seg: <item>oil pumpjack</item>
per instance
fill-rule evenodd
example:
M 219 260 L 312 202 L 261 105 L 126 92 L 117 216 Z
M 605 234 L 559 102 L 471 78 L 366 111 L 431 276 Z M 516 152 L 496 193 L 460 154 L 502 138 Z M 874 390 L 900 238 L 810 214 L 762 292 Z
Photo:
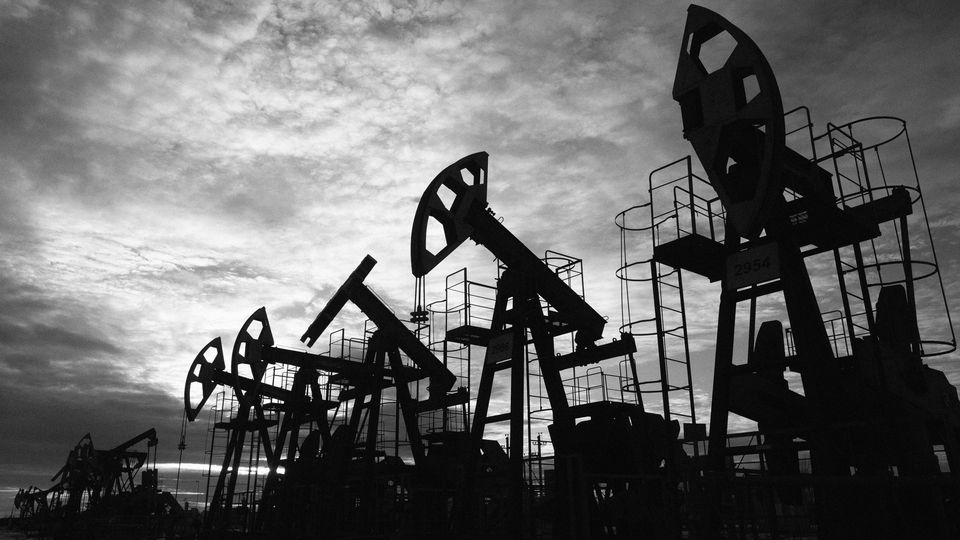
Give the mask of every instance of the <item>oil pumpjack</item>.
M 158 489 L 158 470 L 150 467 L 151 448 L 156 463 L 157 432 L 152 428 L 110 449 L 96 449 L 90 433 L 86 434 L 69 453 L 66 462 L 52 478 L 54 485 L 46 489 L 35 487 L 20 490 L 15 499 L 15 506 L 19 512 L 19 528 L 32 535 L 67 540 L 77 539 L 121 537 L 135 539 L 171 536 L 182 527 L 184 512 L 172 494 Z M 139 472 L 140 484 L 135 481 Z
M 360 535 L 381 534 L 396 528 L 400 505 L 411 489 L 408 467 L 397 455 L 387 456 L 382 452 L 379 427 L 384 390 L 392 388 L 395 392 L 414 466 L 423 466 L 424 453 L 416 415 L 439 408 L 455 406 L 467 400 L 464 388 L 450 391 L 456 379 L 363 282 L 377 261 L 367 255 L 324 308 L 301 338 L 311 346 L 348 301 L 355 303 L 377 326 L 365 344 L 362 362 L 276 347 L 265 309 L 260 307 L 243 325 L 233 348 L 232 373 L 226 373 L 220 337 L 213 340 L 197 355 L 186 382 L 185 405 L 191 422 L 218 385 L 228 385 L 240 402 L 230 419 L 219 426 L 227 431 L 228 440 L 205 527 L 225 534 L 235 526 L 252 533 L 280 532 L 293 535 L 316 534 Z M 268 471 L 262 489 L 237 493 L 237 481 L 244 453 L 258 453 L 251 468 L 258 469 L 261 451 Z M 269 365 L 282 365 L 293 373 L 291 388 L 268 383 L 264 378 Z M 410 394 L 408 384 L 428 378 L 429 399 L 419 401 Z M 244 522 L 238 525 L 231 515 L 239 507 L 245 508 Z M 192 389 L 202 390 L 202 397 L 193 405 Z M 245 443 L 246 433 L 257 433 L 257 442 Z M 414 365 L 405 365 L 399 355 L 402 351 Z M 256 508 L 251 519 L 250 505 Z
M 924 364 L 923 358 L 955 349 L 952 326 L 949 341 L 923 341 L 917 323 L 917 261 L 912 259 L 910 215 L 923 208 L 918 186 L 898 185 L 882 164 L 873 168 L 869 161 L 880 146 L 906 134 L 903 122 L 885 118 L 896 127 L 889 138 L 873 145 L 857 140 L 856 131 L 869 131 L 862 121 L 829 128 L 823 136 L 810 136 L 811 156 L 787 146 L 784 110 L 774 73 L 756 44 L 738 28 L 711 10 L 690 6 L 672 95 L 681 107 L 684 137 L 691 143 L 708 179 L 703 183 L 714 191 L 701 200 L 719 203 L 717 213 L 696 211 L 692 188 L 677 197 L 678 205 L 709 221 L 721 221 L 722 235 L 681 234 L 664 241 L 655 239 L 653 258 L 659 263 L 697 273 L 721 284 L 706 474 L 712 483 L 704 537 L 730 537 L 734 528 L 725 507 L 751 481 L 778 486 L 767 494 L 767 506 L 779 508 L 760 529 L 777 537 L 776 521 L 785 507 L 812 504 L 817 538 L 957 538 L 957 471 L 960 464 L 960 400 L 943 373 Z M 823 255 L 835 266 L 842 300 L 837 322 L 844 335 L 829 332 L 805 262 Z M 757 421 L 759 444 L 749 450 L 730 445 L 729 412 Z M 757 303 L 779 298 L 792 339 L 787 352 L 781 320 L 763 321 L 755 335 Z M 745 355 L 734 347 L 740 303 L 749 303 L 749 346 Z M 749 452 L 765 459 L 763 470 L 750 477 L 730 466 L 730 459 Z M 708 50 L 724 39 L 730 44 L 712 68 L 704 65 Z M 784 370 L 799 374 L 802 388 L 790 389 Z M 941 474 L 937 451 L 949 465 L 950 479 Z M 895 258 L 876 256 L 877 246 L 889 246 Z M 816 157 L 816 143 L 829 146 L 828 154 Z M 801 474 L 800 453 L 808 457 L 807 474 Z M 939 324 L 950 326 L 949 311 Z
M 554 524 L 557 537 L 579 538 L 617 527 L 602 517 L 594 491 L 606 490 L 605 498 L 642 500 L 643 476 L 656 477 L 675 444 L 680 425 L 667 425 L 661 415 L 645 412 L 642 404 L 605 400 L 570 406 L 561 372 L 636 352 L 633 337 L 626 333 L 610 343 L 598 345 L 606 320 L 554 273 L 495 217 L 486 202 L 488 155 L 483 152 L 464 157 L 439 173 L 423 193 L 414 219 L 411 247 L 412 274 L 421 278 L 468 238 L 495 254 L 504 270 L 498 282 L 490 328 L 457 329 L 465 344 L 486 347 L 472 424 L 466 481 L 458 502 L 458 526 L 463 533 L 475 529 L 479 494 L 474 491 L 475 460 L 482 452 L 484 428 L 498 422 L 509 422 L 511 446 L 508 482 L 510 486 L 503 533 L 519 538 L 525 530 L 523 512 L 525 505 L 522 444 L 524 437 L 524 375 L 528 358 L 527 345 L 532 343 L 552 412 L 550 432 L 557 459 L 555 472 L 557 483 L 565 486 L 564 495 L 556 503 L 563 518 Z M 509 413 L 487 415 L 496 373 L 509 370 Z M 574 332 L 575 350 L 562 356 L 555 353 L 554 338 Z M 426 247 L 430 226 L 442 228 L 443 245 L 433 253 Z M 628 528 L 626 516 L 616 515 L 612 521 L 619 522 L 622 534 Z M 657 496 L 652 499 L 669 513 L 670 506 Z M 660 478 L 652 492 L 660 493 Z
M 546 260 L 535 255 L 492 214 L 487 202 L 488 154 L 473 153 L 444 168 L 428 185 L 415 212 L 411 237 L 411 271 L 420 281 L 468 239 L 486 248 L 498 259 L 498 284 L 486 287 L 489 318 L 470 317 L 468 302 L 432 310 L 420 306 L 403 322 L 364 282 L 377 261 L 367 255 L 300 338 L 312 347 L 349 301 L 364 312 L 371 325 L 356 354 L 302 352 L 276 347 L 264 307 L 240 328 L 228 373 L 219 337 L 203 348 L 190 368 L 185 389 L 186 416 L 192 421 L 219 386 L 217 431 L 226 441 L 206 524 L 211 536 L 338 538 L 797 538 L 960 538 L 960 399 L 944 374 L 924 362 L 957 348 L 931 241 L 917 242 L 926 215 L 903 121 L 886 117 L 833 126 L 817 137 L 804 107 L 785 112 L 773 70 L 755 43 L 741 30 L 711 10 L 690 5 L 673 90 L 684 129 L 707 178 L 698 175 L 689 156 L 650 173 L 650 201 L 618 215 L 621 232 L 652 234 L 651 272 L 658 350 L 663 411 L 643 405 L 634 322 L 625 320 L 618 339 L 602 343 L 605 320 Z M 686 320 L 679 335 L 667 326 L 660 294 L 667 268 L 676 277 L 685 271 L 721 283 L 708 433 L 694 414 Z M 576 400 L 578 370 L 617 359 L 626 367 L 617 388 L 628 398 Z M 531 365 L 546 391 L 551 456 L 531 455 Z M 942 298 L 949 338 L 929 336 L 932 324 L 920 324 L 922 302 L 936 300 Z M 875 167 L 870 160 L 898 141 L 907 143 L 906 167 Z M 671 391 L 690 392 L 683 439 L 670 409 Z M 869 123 L 894 125 L 893 133 L 872 144 L 858 136 Z M 423 337 L 423 328 L 441 328 L 429 315 L 455 312 L 458 323 L 443 326 L 438 341 Z M 666 358 L 667 335 L 681 336 L 686 360 Z M 245 489 L 237 482 L 246 455 L 248 477 L 265 467 L 264 480 Z M 470 383 L 470 356 L 475 349 L 483 356 L 477 388 Z M 671 382 L 666 370 L 670 361 L 685 366 L 687 383 Z M 730 45 L 716 66 L 706 59 L 724 38 Z M 634 210 L 650 213 L 643 228 L 625 225 Z M 618 276 L 626 282 L 632 264 L 625 244 Z M 811 270 L 836 270 L 825 290 Z M 729 422 L 731 413 L 755 423 L 748 432 Z M 498 429 L 510 437 L 507 450 L 489 436 Z M 458 347 L 468 360 L 457 369 L 450 351 Z M 492 410 L 496 396 L 507 396 L 505 413 Z M 402 441 L 389 448 L 384 433 L 391 428 Z M 913 183 L 895 180 L 896 171 L 913 171 Z M 435 411 L 442 411 L 440 427 L 429 423 Z M 678 165 L 682 175 L 660 175 Z M 531 473 L 534 459 L 544 471 Z

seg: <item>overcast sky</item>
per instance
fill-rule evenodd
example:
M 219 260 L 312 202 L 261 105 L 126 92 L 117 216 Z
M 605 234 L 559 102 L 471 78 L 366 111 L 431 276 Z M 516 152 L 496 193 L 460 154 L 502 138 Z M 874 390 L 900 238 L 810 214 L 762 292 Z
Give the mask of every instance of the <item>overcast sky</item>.
M 670 94 L 688 4 L 668 1 L 462 2 L 71 1 L 7 0 L 0 3 L 0 392 L 0 514 L 7 515 L 17 488 L 49 485 L 71 447 L 89 431 L 97 448 L 110 448 L 153 426 L 158 429 L 160 463 L 176 463 L 184 377 L 196 353 L 213 337 L 223 336 L 228 348 L 246 317 L 266 305 L 278 345 L 294 347 L 311 320 L 366 253 L 380 261 L 366 281 L 400 314 L 413 308 L 413 282 L 409 259 L 410 226 L 421 192 L 440 170 L 470 152 L 490 153 L 488 201 L 508 228 L 538 254 L 549 248 L 584 259 L 587 300 L 610 321 L 605 337 L 614 337 L 620 322 L 616 212 L 644 202 L 648 172 L 691 151 L 681 134 L 680 111 Z M 761 47 L 777 76 L 786 109 L 807 104 L 819 129 L 872 115 L 895 115 L 907 121 L 949 298 L 960 303 L 957 169 L 960 137 L 960 3 L 939 1 L 762 1 L 704 1 L 750 35 Z M 428 296 L 441 296 L 444 275 L 466 264 L 477 277 L 492 275 L 491 255 L 469 243 L 428 277 Z M 709 335 L 719 288 L 703 287 L 691 301 L 696 324 Z M 709 393 L 709 354 L 694 364 L 700 396 Z M 196 462 L 203 447 L 203 429 L 191 425 L 187 451 Z M 331 327 L 354 325 L 362 318 L 349 312 Z M 950 363 L 940 362 L 955 384 L 960 381 Z

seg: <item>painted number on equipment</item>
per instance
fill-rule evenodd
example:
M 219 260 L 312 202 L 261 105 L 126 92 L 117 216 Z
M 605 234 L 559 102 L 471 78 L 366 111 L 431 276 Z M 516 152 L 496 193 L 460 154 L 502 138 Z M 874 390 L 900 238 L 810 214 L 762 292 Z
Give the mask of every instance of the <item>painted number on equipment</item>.
M 512 331 L 492 338 L 490 340 L 486 354 L 485 363 L 496 363 L 508 359 L 512 356 L 513 340 Z
M 736 289 L 779 278 L 779 263 L 775 244 L 766 244 L 732 255 L 727 260 L 727 282 L 729 288 Z
M 745 276 L 753 272 L 759 272 L 764 269 L 768 269 L 771 265 L 769 255 L 760 259 L 755 259 L 752 261 L 747 261 L 743 263 L 735 263 L 734 268 L 735 276 Z

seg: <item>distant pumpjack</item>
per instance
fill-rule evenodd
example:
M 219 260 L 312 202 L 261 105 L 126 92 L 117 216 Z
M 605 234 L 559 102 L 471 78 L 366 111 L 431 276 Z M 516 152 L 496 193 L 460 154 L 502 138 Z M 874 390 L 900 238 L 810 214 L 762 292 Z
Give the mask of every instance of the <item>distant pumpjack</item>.
M 20 525 L 24 530 L 39 531 L 43 535 L 52 533 L 59 538 L 113 537 L 124 534 L 121 527 L 135 525 L 158 535 L 171 534 L 175 521 L 182 510 L 171 494 L 158 491 L 156 469 L 141 469 L 149 460 L 151 448 L 155 448 L 158 443 L 156 431 L 152 428 L 109 450 L 97 450 L 90 434 L 85 434 L 70 452 L 65 464 L 51 479 L 56 484 L 45 490 L 34 487 L 18 492 L 14 503 L 20 511 Z M 146 451 L 133 449 L 144 442 L 148 446 Z M 135 477 L 141 471 L 141 485 L 135 485 Z
M 368 255 L 340 288 L 302 337 L 311 346 L 349 300 L 358 306 L 378 327 L 367 343 L 364 361 L 360 362 L 276 347 L 265 308 L 258 309 L 243 325 L 232 348 L 231 372 L 227 372 L 220 338 L 215 338 L 200 351 L 188 372 L 183 401 L 187 416 L 192 422 L 218 385 L 230 387 L 240 402 L 238 412 L 225 427 L 231 431 L 206 524 L 207 528 L 225 529 L 229 523 L 247 432 L 255 431 L 269 468 L 253 529 L 298 534 L 316 534 L 316 522 L 340 523 L 333 532 L 348 534 L 373 534 L 386 523 L 376 517 L 374 470 L 383 468 L 378 447 L 378 425 L 383 389 L 394 387 L 415 464 L 420 466 L 424 455 L 417 415 L 423 412 L 465 403 L 469 396 L 464 388 L 451 391 L 456 378 L 362 282 L 377 262 Z M 263 379 L 270 364 L 282 364 L 295 369 L 292 387 L 268 385 Z M 317 378 L 319 373 L 329 374 L 342 389 L 336 401 L 325 399 Z M 351 403 L 348 422 L 332 431 L 327 416 L 343 402 Z M 429 378 L 430 399 L 418 401 L 410 394 L 408 383 Z M 300 439 L 301 425 L 315 425 L 306 438 Z M 402 350 L 417 367 L 404 366 L 399 355 Z M 271 420 L 265 412 L 268 407 L 280 414 L 280 420 Z M 303 515 L 307 508 L 322 508 L 310 516 Z M 358 497 L 359 507 L 350 507 L 351 497 Z

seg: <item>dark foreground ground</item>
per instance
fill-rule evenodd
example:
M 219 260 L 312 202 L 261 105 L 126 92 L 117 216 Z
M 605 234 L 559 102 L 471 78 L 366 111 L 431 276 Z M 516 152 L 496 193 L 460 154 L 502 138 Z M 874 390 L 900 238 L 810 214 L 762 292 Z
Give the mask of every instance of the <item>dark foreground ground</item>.
M 19 532 L 11 531 L 5 524 L 0 527 L 0 540 L 24 540 L 28 538 L 27 536 Z

